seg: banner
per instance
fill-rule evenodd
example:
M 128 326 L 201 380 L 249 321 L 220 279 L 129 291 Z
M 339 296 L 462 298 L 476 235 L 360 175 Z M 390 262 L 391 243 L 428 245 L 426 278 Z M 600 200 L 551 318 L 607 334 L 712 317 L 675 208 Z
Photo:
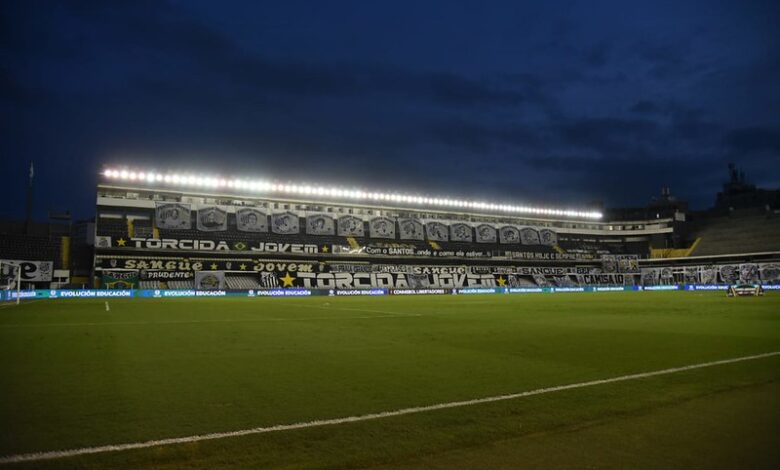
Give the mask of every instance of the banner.
M 639 255 L 614 255 L 614 258 L 617 262 L 617 266 L 618 272 L 623 273 L 639 273 Z
M 722 283 L 729 284 L 735 284 L 739 282 L 740 273 L 739 270 L 739 265 L 720 265 L 719 268 L 720 279 Z
M 299 234 L 299 217 L 295 214 L 291 212 L 275 213 L 271 215 L 271 228 L 273 233 L 280 234 Z
M 763 283 L 770 284 L 776 284 L 780 283 L 780 263 L 763 263 L 759 265 L 759 269 L 760 277 Z
M 161 229 L 175 230 L 188 229 L 192 229 L 191 218 L 191 209 L 189 204 L 177 203 L 171 203 L 157 202 L 155 209 L 155 222 L 157 227 Z
M 395 239 L 395 223 L 393 219 L 386 217 L 377 217 L 369 220 L 369 233 L 371 238 L 382 238 Z
M 349 236 L 356 237 L 365 237 L 364 227 L 364 223 L 362 219 L 352 215 L 345 215 L 338 218 L 338 235 L 345 237 Z
M 707 285 L 718 284 L 718 271 L 716 265 L 709 265 L 705 266 L 700 266 L 700 283 Z
M 306 217 L 306 233 L 312 235 L 335 235 L 335 222 L 333 218 L 326 214 L 311 214 Z
M 481 224 L 476 227 L 476 243 L 490 243 L 494 244 L 497 240 L 497 235 L 496 228 L 491 225 L 487 224 Z
M 424 240 L 424 230 L 422 222 L 417 219 L 411 218 L 398 218 L 399 234 L 399 238 L 403 240 Z
M 142 280 L 186 280 L 194 278 L 193 272 L 189 271 L 156 271 L 143 269 L 139 271 L 139 279 Z
M 684 283 L 687 284 L 700 284 L 700 269 L 697 265 L 693 267 L 685 267 L 683 271 Z
M 20 278 L 22 282 L 49 282 L 52 280 L 53 268 L 53 261 L 40 261 L 8 260 L 4 259 L 0 261 L 1 268 L 0 275 L 5 282 L 0 282 L 0 285 L 4 286 L 8 284 L 8 279 L 15 283 L 17 276 L 17 267 L 21 269 Z
M 659 284 L 660 274 L 660 268 L 641 268 L 641 284 L 644 286 L 651 286 Z
M 752 284 L 759 283 L 759 269 L 757 264 L 751 263 L 739 264 L 739 283 L 745 283 Z
M 468 224 L 458 222 L 460 223 L 454 223 L 450 225 L 450 241 L 468 242 L 472 242 L 472 227 Z
M 95 247 L 100 248 L 111 248 L 111 237 L 109 236 L 95 236 Z
M 530 227 L 525 227 L 520 230 L 520 240 L 521 244 L 526 245 L 541 245 L 539 232 L 535 229 Z
M 449 241 L 448 226 L 442 222 L 434 221 L 430 221 L 425 223 L 425 229 L 426 235 L 428 240 L 433 241 Z
M 547 246 L 553 246 L 557 245 L 558 241 L 556 232 L 550 229 L 541 229 L 537 232 L 539 233 L 540 243 Z
M 197 212 L 196 220 L 197 230 L 207 232 L 226 231 L 227 229 L 227 211 L 217 206 L 201 206 Z
M 139 278 L 139 273 L 136 271 L 103 270 L 101 278 L 102 282 L 102 287 L 108 289 L 132 289 L 137 286 Z
M 250 232 L 263 233 L 268 232 L 268 216 L 265 212 L 252 208 L 242 208 L 236 210 L 236 227 L 238 231 L 245 232 Z
M 511 226 L 504 226 L 499 229 L 499 240 L 501 244 L 516 244 L 520 243 L 520 233 L 517 227 Z
M 196 290 L 221 290 L 225 288 L 225 273 L 222 271 L 197 271 L 194 276 Z

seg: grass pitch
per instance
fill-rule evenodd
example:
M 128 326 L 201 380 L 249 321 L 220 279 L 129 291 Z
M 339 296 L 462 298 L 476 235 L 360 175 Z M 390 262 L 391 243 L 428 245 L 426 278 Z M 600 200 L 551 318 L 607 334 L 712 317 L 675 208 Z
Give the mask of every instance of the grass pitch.
M 357 415 L 506 394 L 780 350 L 780 296 L 728 299 L 721 293 L 618 293 L 356 298 L 111 300 L 108 313 L 102 300 L 42 301 L 0 309 L 0 456 L 179 437 Z M 50 468 L 183 468 L 521 468 L 777 468 L 780 463 L 780 356 L 498 402 L 360 422 L 20 464 L 11 467 Z

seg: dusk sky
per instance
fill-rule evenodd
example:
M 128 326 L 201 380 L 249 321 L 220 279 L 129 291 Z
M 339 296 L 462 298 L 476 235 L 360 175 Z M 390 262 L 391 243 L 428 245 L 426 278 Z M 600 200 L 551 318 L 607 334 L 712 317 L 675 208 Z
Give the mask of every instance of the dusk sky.
M 0 2 L 0 169 L 4 175 L 2 217 L 23 218 L 29 164 L 35 162 L 35 206 L 38 219 L 49 210 L 72 210 L 78 219 L 94 216 L 94 187 L 102 164 L 259 177 L 501 201 L 578 207 L 596 200 L 613 206 L 645 205 L 664 185 L 699 209 L 709 207 L 727 174 L 726 163 L 736 162 L 756 185 L 772 188 L 780 187 L 780 2 L 597 1 L 519 2 L 243 2 L 190 0 L 186 1 L 70 2 L 11 1 Z

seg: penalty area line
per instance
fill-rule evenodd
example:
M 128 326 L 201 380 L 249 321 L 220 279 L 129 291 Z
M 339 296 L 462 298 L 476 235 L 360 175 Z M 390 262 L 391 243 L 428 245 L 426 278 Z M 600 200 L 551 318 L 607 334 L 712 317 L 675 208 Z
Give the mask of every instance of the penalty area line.
M 284 424 L 233 431 L 128 443 L 60 450 L 11 455 L 0 457 L 0 464 L 40 461 L 93 454 L 97 454 L 205 441 L 250 435 L 351 423 L 467 406 L 471 406 L 563 391 L 672 374 L 686 371 L 766 358 L 780 355 L 780 351 L 766 353 L 714 361 L 602 379 L 549 387 L 509 394 L 406 408 L 382 412 L 288 424 Z

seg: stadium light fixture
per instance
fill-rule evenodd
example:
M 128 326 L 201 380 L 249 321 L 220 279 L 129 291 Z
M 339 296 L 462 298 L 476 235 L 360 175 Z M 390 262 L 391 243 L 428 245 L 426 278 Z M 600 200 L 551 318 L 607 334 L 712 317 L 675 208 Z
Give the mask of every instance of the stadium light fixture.
M 213 176 L 171 173 L 160 173 L 153 171 L 136 171 L 125 169 L 108 168 L 102 172 L 102 176 L 109 180 L 115 180 L 151 184 L 164 184 L 182 186 L 217 188 L 227 188 L 264 193 L 279 193 L 296 195 L 329 197 L 338 199 L 388 201 L 420 206 L 463 208 L 514 214 L 525 214 L 588 219 L 601 219 L 603 215 L 597 211 L 569 210 L 533 207 L 522 205 L 500 204 L 477 201 L 454 200 L 446 198 L 394 193 L 367 192 L 357 189 L 316 186 L 305 184 L 279 184 L 261 180 L 249 181 L 238 179 L 226 179 Z

